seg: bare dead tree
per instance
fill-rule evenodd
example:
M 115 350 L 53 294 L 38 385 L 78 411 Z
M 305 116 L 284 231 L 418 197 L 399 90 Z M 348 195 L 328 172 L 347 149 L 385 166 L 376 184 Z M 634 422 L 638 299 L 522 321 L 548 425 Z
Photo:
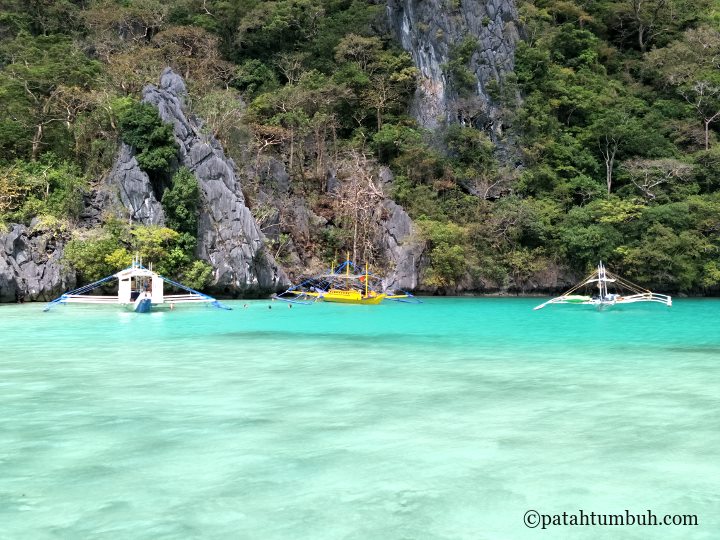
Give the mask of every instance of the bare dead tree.
M 298 83 L 305 69 L 303 63 L 307 56 L 307 54 L 303 53 L 294 52 L 292 53 L 284 53 L 280 54 L 276 64 L 287 80 L 289 84 L 294 85 Z
M 704 138 L 705 150 L 709 150 L 709 133 L 710 125 L 720 118 L 720 99 L 720 87 L 709 83 L 706 81 L 697 81 L 688 89 L 680 89 L 681 94 L 687 102 L 693 106 L 702 118 L 704 126 Z
M 352 260 L 356 261 L 361 260 L 370 261 L 374 256 L 377 222 L 375 214 L 378 206 L 383 197 L 383 193 L 371 162 L 365 154 L 356 151 L 352 152 L 340 160 L 338 173 L 339 187 L 335 195 L 335 212 L 338 220 L 346 230 L 352 230 Z
M 656 190 L 659 186 L 677 181 L 686 181 L 690 176 L 693 169 L 691 165 L 675 159 L 634 159 L 624 162 L 621 167 L 628 173 L 631 181 L 643 194 L 648 199 L 655 199 L 657 195 Z
M 496 172 L 485 172 L 479 175 L 474 181 L 474 194 L 482 199 L 489 200 L 499 197 L 511 191 L 511 186 L 517 177 L 517 172 L 504 168 Z
M 287 139 L 288 135 L 287 131 L 283 127 L 260 124 L 255 124 L 251 126 L 256 154 L 254 167 L 257 175 L 259 169 L 261 156 L 264 151 L 273 146 L 277 146 L 281 144 Z

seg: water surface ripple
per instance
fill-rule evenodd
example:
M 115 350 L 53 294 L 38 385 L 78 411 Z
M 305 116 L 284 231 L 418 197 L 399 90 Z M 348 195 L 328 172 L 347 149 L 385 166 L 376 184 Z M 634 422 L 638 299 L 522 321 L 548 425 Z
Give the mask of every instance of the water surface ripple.
M 602 312 L 555 305 L 535 313 L 531 309 L 539 299 L 428 299 L 423 305 L 342 306 L 338 305 L 288 306 L 264 301 L 232 302 L 233 312 L 197 308 L 142 316 L 105 307 L 67 306 L 42 314 L 40 305 L 0 306 L 0 534 L 1 539 L 189 539 L 193 538 L 340 539 L 717 539 L 720 535 L 720 300 L 677 300 L 672 308 L 640 305 Z M 544 531 L 525 528 L 522 517 L 529 508 L 547 514 L 584 511 L 699 515 L 698 527 L 556 528 Z

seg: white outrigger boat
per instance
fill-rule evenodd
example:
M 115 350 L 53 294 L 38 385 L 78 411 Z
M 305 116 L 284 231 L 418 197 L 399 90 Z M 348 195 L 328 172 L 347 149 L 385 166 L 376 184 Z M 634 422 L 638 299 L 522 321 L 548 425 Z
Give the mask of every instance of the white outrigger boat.
M 641 302 L 654 302 L 672 306 L 672 300 L 670 296 L 653 292 L 645 289 L 607 271 L 601 261 L 597 269 L 574 287 L 562 295 L 535 307 L 534 310 L 539 310 L 550 304 L 570 304 L 591 306 L 601 310 L 617 305 Z M 597 293 L 592 295 L 576 294 L 582 287 L 597 288 Z M 616 292 L 609 292 L 609 283 Z
M 75 304 L 118 305 L 126 309 L 139 313 L 145 313 L 158 309 L 174 309 L 177 305 L 188 304 L 203 304 L 222 309 L 232 309 L 212 297 L 164 277 L 143 266 L 141 262 L 136 257 L 130 267 L 95 282 L 65 293 L 48 304 L 43 311 L 47 311 L 56 305 Z M 109 282 L 114 279 L 118 281 L 117 290 L 117 295 L 97 295 L 89 294 L 95 289 Z M 164 287 L 165 283 L 185 292 L 182 294 L 165 294 Z

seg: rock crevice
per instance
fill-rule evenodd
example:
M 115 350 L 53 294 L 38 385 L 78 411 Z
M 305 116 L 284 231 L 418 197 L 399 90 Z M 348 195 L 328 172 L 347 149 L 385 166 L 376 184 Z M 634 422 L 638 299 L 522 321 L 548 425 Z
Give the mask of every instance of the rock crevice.
M 418 122 L 425 128 L 435 129 L 447 123 L 466 122 L 458 110 L 461 105 L 457 89 L 448 75 L 446 66 L 452 60 L 453 50 L 469 38 L 476 43 L 466 67 L 476 78 L 473 109 L 477 117 L 473 121 L 488 129 L 494 136 L 502 132 L 502 109 L 490 90 L 491 85 L 502 86 L 506 74 L 514 70 L 514 54 L 519 35 L 517 25 L 518 15 L 515 0 L 388 0 L 387 9 L 388 19 L 399 42 L 411 55 L 420 73 L 419 83 L 411 109 Z

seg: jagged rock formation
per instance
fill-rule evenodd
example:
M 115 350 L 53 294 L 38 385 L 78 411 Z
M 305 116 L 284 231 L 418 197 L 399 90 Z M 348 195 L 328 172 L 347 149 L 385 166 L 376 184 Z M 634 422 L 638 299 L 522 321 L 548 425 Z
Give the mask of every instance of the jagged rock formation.
M 83 195 L 83 203 L 84 207 L 78 217 L 78 226 L 85 228 L 93 228 L 102 226 L 103 220 L 105 216 L 106 209 L 111 206 L 113 198 L 106 185 L 100 185 L 93 188 L 90 192 Z
M 384 285 L 391 290 L 414 290 L 418 288 L 422 257 L 425 247 L 425 242 L 420 239 L 415 226 L 407 213 L 391 199 L 385 199 L 382 203 L 382 216 L 380 223 L 383 248 L 393 270 L 384 280 Z
M 75 275 L 62 266 L 60 260 L 63 253 L 64 245 L 61 239 L 51 233 L 15 223 L 7 234 L 0 234 L 0 302 L 11 302 L 21 300 L 36 301 L 49 301 L 68 289 L 75 288 Z
M 184 100 L 187 94 L 183 79 L 167 67 L 162 74 L 159 86 L 149 85 L 143 91 L 143 100 L 157 107 L 162 120 L 173 125 L 174 133 L 179 149 L 179 162 L 194 173 L 198 181 L 203 201 L 199 219 L 198 242 L 198 256 L 211 264 L 215 270 L 211 289 L 220 294 L 232 295 L 267 292 L 288 284 L 284 273 L 265 249 L 265 238 L 247 206 L 235 173 L 235 163 L 225 155 L 222 146 L 214 137 L 201 132 L 201 124 L 196 118 L 187 116 L 184 111 Z M 143 192 L 137 194 L 138 199 L 144 196 Z
M 122 217 L 144 225 L 164 225 L 164 213 L 161 205 L 156 196 L 149 177 L 140 167 L 135 157 L 132 148 L 126 144 L 122 143 L 114 165 L 106 180 L 112 192 L 119 200 L 119 206 L 125 209 Z
M 490 95 L 489 86 L 503 83 L 504 75 L 513 71 L 515 46 L 519 38 L 516 23 L 518 16 L 514 0 L 388 0 L 388 18 L 400 43 L 412 56 L 420 72 L 420 80 L 413 105 L 412 112 L 422 126 L 432 130 L 447 122 L 451 123 L 466 120 L 459 117 L 457 103 L 458 95 L 443 66 L 451 60 L 452 49 L 469 37 L 478 43 L 467 66 L 477 79 L 476 98 L 480 113 L 476 121 L 495 135 L 501 134 L 502 126 L 499 106 Z

